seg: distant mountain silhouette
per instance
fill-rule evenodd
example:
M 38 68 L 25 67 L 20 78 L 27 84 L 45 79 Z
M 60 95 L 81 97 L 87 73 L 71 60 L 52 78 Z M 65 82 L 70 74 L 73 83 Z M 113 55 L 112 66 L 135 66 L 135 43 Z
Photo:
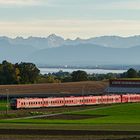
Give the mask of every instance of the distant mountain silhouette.
M 39 64 L 40 63 L 47 64 L 52 65 L 50 64 L 57 65 L 79 65 L 88 66 L 102 64 L 102 65 L 111 64 L 139 64 L 140 56 L 139 54 L 140 50 L 140 46 L 135 47 L 131 48 L 109 48 L 96 45 L 88 44 L 78 44 L 80 45 L 75 45 L 63 46 L 58 48 L 44 49 L 36 52 L 31 55 L 28 59 L 29 60 Z
M 125 37 L 127 38 L 116 36 L 105 36 L 87 39 L 82 39 L 78 38 L 74 40 L 68 39 L 64 39 L 54 34 L 53 34 L 45 38 L 38 37 L 34 37 L 24 38 L 20 37 L 14 38 L 14 39 L 6 37 L 0 37 L 0 61 L 7 60 L 14 62 L 28 61 L 33 62 L 37 64 L 52 65 L 83 65 L 87 66 L 87 65 L 110 64 L 139 64 L 140 58 L 139 51 L 140 53 L 140 36 Z
M 4 41 L 8 41 L 11 45 L 25 45 L 32 46 L 38 49 L 43 49 L 48 48 L 59 47 L 65 45 L 70 45 L 87 44 L 91 44 L 98 45 L 106 47 L 117 48 L 129 48 L 131 47 L 140 45 L 140 36 L 123 37 L 115 36 L 104 36 L 91 38 L 87 39 L 83 39 L 77 38 L 74 40 L 69 39 L 63 40 L 65 39 L 61 37 L 54 34 L 51 35 L 45 38 L 39 37 L 31 37 L 24 39 L 23 37 L 19 37 L 12 39 L 13 38 L 4 37 L 0 37 L 0 43 Z

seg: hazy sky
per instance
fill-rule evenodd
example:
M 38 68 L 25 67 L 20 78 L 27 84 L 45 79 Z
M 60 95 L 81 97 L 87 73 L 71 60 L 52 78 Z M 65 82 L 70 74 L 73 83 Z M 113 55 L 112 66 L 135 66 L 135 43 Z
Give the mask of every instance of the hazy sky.
M 47 36 L 53 33 L 60 35 L 66 38 L 74 38 L 78 37 L 85 38 L 104 35 L 119 35 L 123 36 L 136 35 L 140 34 L 140 0 L 0 0 L 0 36 L 8 36 L 12 37 L 19 36 L 27 37 L 28 36 Z

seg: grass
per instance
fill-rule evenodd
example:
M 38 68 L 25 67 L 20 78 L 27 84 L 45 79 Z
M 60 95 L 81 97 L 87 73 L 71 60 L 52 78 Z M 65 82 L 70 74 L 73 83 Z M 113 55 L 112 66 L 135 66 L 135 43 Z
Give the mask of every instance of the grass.
M 104 130 L 106 130 L 111 131 L 109 130 L 120 131 L 140 131 L 140 124 L 93 124 L 95 125 L 91 124 L 39 124 L 41 123 L 37 124 L 23 123 L 10 123 L 6 122 L 8 123 L 0 123 L 0 129 L 36 129 L 45 130 L 43 129 L 48 130 L 101 130 L 99 131 Z
M 119 124 L 140 124 L 140 104 L 138 103 L 131 103 L 127 104 L 123 104 L 115 105 L 108 107 L 99 108 L 94 110 L 94 107 L 93 110 L 82 111 L 78 112 L 71 112 L 67 114 L 76 115 L 89 115 L 94 117 L 92 118 L 87 119 L 71 120 L 64 120 L 60 118 L 61 119 L 52 119 L 54 120 L 48 119 L 29 119 L 11 120 L 4 120 L 0 121 L 1 122 L 15 123 L 34 124 Z M 94 116 L 98 116 L 96 115 L 102 116 L 104 117 L 99 117 L 95 118 Z
M 0 100 L 0 111 L 3 111 L 7 109 L 7 101 L 5 100 Z M 10 107 L 8 103 L 9 109 L 10 111 Z
M 130 104 L 125 104 L 117 105 L 105 108 L 101 108 L 96 110 L 81 112 L 78 112 L 74 114 L 85 115 L 102 115 L 106 117 L 102 117 L 94 119 L 85 120 L 82 122 L 89 123 L 140 123 L 140 104 L 138 103 L 128 103 Z
M 0 128 L 9 128 L 13 129 L 17 128 L 22 129 L 43 129 L 62 130 L 117 130 L 115 131 L 119 130 L 124 131 L 124 130 L 129 131 L 140 131 L 140 104 L 138 103 L 130 103 L 128 104 L 118 104 L 110 106 L 98 108 L 94 108 L 90 110 L 85 111 L 73 112 L 66 113 L 67 116 L 67 114 L 76 115 L 89 115 L 93 116 L 93 118 L 87 119 L 72 120 L 56 119 L 51 120 L 51 119 L 29 119 L 9 120 L 0 120 Z M 105 117 L 100 117 L 94 118 L 95 114 L 96 115 L 102 115 Z
M 65 113 L 65 115 L 85 115 L 93 116 L 89 119 L 68 120 L 61 119 L 61 117 L 57 119 L 52 120 L 48 118 L 44 119 L 28 119 L 10 120 L 0 120 L 0 129 L 23 129 L 21 130 L 28 129 L 36 129 L 41 131 L 42 130 L 62 130 L 63 133 L 63 130 L 93 130 L 91 131 L 97 130 L 102 131 L 106 130 L 110 132 L 113 131 L 140 131 L 140 103 L 130 103 L 128 104 L 114 104 L 114 105 L 97 108 L 93 107 L 93 109 L 78 111 L 76 112 L 72 111 L 68 113 Z M 110 138 L 110 136 L 102 136 L 102 135 L 99 137 L 104 138 Z M 104 117 L 99 117 L 95 118 L 94 116 L 103 116 Z M 83 137 L 79 137 L 79 140 L 83 139 Z M 118 134 L 117 138 L 122 136 L 120 136 Z M 65 136 L 60 137 L 63 138 L 65 139 Z M 25 137 L 24 134 L 23 136 L 19 136 L 21 137 Z M 127 140 L 129 136 L 126 136 Z M 73 139 L 75 138 L 73 135 Z M 39 138 L 41 137 L 40 135 Z M 97 137 L 96 135 L 95 138 Z M 57 136 L 56 139 L 58 138 Z M 84 137 L 87 138 L 89 137 Z

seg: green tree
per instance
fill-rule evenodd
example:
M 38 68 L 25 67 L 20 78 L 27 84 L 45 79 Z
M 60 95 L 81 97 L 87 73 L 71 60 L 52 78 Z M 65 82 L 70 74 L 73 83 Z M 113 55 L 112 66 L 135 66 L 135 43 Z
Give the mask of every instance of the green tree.
M 72 80 L 76 82 L 77 81 L 87 81 L 88 79 L 88 74 L 84 71 L 79 70 L 77 71 L 72 72 L 71 77 L 72 75 Z
M 136 70 L 132 68 L 130 68 L 126 73 L 126 77 L 129 78 L 137 78 L 138 76 L 138 74 Z
M 55 78 L 53 75 L 48 75 L 46 79 L 47 79 L 47 83 L 60 83 L 60 80 L 56 79 Z
M 20 83 L 24 84 L 35 83 L 36 82 L 40 72 L 38 68 L 37 68 L 35 64 L 31 63 L 21 63 L 18 65 L 17 66 L 20 72 L 20 78 L 21 76 L 20 81 Z
M 19 76 L 19 69 L 14 67 L 16 66 L 6 61 L 3 61 L 1 65 L 0 66 L 0 84 L 18 84 L 19 82 L 20 77 Z
M 140 77 L 140 71 L 138 71 L 138 77 Z

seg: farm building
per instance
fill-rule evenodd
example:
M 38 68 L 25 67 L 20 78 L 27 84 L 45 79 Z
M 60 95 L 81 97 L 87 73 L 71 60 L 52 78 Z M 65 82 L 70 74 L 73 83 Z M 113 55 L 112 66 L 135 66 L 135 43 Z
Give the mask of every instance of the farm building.
M 140 94 L 140 78 L 139 80 L 137 79 L 112 79 L 114 80 L 110 80 L 109 83 L 109 87 L 105 89 L 107 90 L 104 90 L 108 93 L 115 94 L 136 94 L 134 93 Z

